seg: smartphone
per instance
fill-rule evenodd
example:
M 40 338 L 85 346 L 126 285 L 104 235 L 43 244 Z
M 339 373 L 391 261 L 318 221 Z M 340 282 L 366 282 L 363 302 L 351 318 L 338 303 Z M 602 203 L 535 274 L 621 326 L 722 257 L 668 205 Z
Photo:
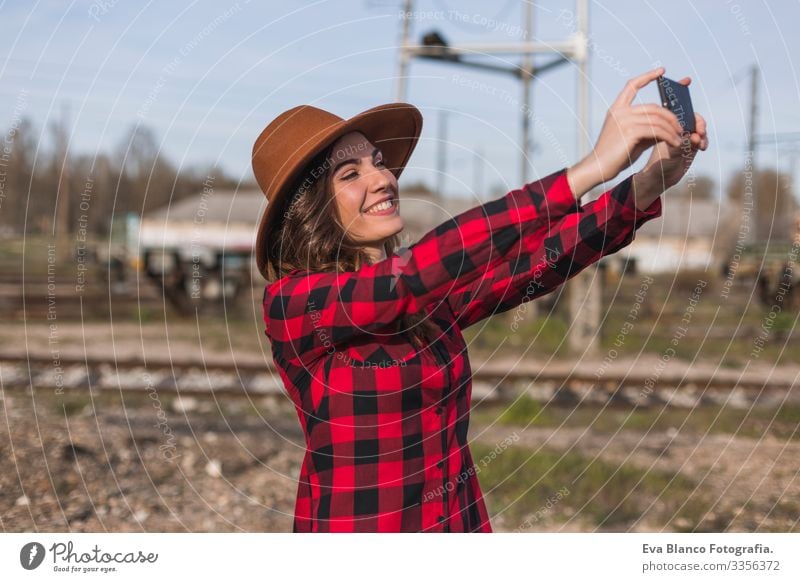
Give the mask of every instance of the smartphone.
M 661 101 L 663 106 L 671 110 L 677 117 L 684 131 L 695 132 L 695 118 L 689 91 L 688 87 L 671 79 L 662 76 L 658 78 L 658 84 Z

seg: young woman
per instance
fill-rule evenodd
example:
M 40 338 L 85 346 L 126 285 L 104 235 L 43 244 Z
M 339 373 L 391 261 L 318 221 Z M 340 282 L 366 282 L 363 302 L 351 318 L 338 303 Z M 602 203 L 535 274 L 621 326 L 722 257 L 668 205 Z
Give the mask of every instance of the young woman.
M 609 110 L 594 150 L 583 160 L 445 221 L 407 249 L 397 250 L 398 234 L 403 228 L 397 180 L 414 149 L 422 127 L 420 111 L 404 102 L 379 106 L 346 120 L 311 106 L 299 106 L 281 114 L 259 136 L 253 148 L 253 172 L 270 202 L 259 226 L 256 250 L 258 267 L 267 280 L 263 299 L 264 321 L 276 366 L 296 409 L 308 445 L 298 482 L 294 532 L 491 532 L 491 527 L 467 441 L 471 388 L 471 370 L 462 329 L 552 291 L 582 269 L 631 243 L 638 226 L 661 215 L 661 193 L 682 179 L 697 151 L 707 149 L 706 122 L 697 114 L 696 133 L 683 135 L 676 116 L 658 104 L 632 105 L 638 90 L 664 72 L 662 67 L 630 80 Z M 645 168 L 583 206 L 579 198 L 593 187 L 615 177 L 651 146 L 653 150 Z

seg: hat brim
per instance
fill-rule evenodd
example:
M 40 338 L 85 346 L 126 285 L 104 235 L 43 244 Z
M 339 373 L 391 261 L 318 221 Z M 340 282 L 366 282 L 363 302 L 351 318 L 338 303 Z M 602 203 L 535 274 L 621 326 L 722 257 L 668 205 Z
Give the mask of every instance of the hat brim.
M 416 107 L 407 103 L 390 103 L 375 107 L 360 113 L 312 136 L 303 144 L 304 154 L 294 162 L 291 171 L 283 173 L 279 183 L 274 184 L 275 194 L 263 214 L 258 228 L 255 245 L 257 267 L 264 278 L 267 279 L 267 249 L 268 235 L 278 227 L 284 204 L 291 193 L 288 191 L 300 176 L 305 167 L 311 162 L 318 153 L 344 135 L 354 131 L 359 131 L 375 145 L 381 148 L 387 168 L 399 179 L 417 144 L 422 128 L 422 115 Z

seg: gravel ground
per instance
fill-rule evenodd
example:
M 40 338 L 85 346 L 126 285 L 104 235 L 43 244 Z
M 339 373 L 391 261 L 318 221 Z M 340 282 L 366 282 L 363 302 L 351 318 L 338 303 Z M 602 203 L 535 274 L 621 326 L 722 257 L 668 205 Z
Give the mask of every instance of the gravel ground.
M 159 532 L 290 531 L 297 475 L 302 458 L 302 437 L 297 421 L 281 410 L 270 411 L 266 404 L 257 406 L 265 415 L 260 419 L 251 403 L 237 399 L 218 408 L 214 402 L 185 399 L 182 405 L 156 401 L 126 396 L 124 404 L 105 395 L 92 404 L 70 401 L 67 415 L 57 396 L 35 393 L 35 406 L 30 392 L 5 393 L 3 403 L 3 433 L 0 437 L 0 515 L 4 531 L 70 531 Z
M 194 398 L 153 400 L 144 395 L 124 395 L 124 401 L 116 394 L 60 396 L 49 390 L 3 392 L 0 438 L 0 519 L 3 531 L 75 531 L 154 532 L 291 531 L 296 481 L 303 455 L 302 436 L 293 408 L 286 401 L 231 399 L 218 402 Z M 713 512 L 737 516 L 727 531 L 797 531 L 800 495 L 800 443 L 772 438 L 752 439 L 715 434 L 698 438 L 690 435 L 623 430 L 614 435 L 568 427 L 557 429 L 473 425 L 469 436 L 491 446 L 515 431 L 521 438 L 515 446 L 577 452 L 609 462 L 679 471 L 700 482 L 704 491 L 719 501 Z M 594 527 L 576 517 L 564 524 L 542 523 L 538 531 L 594 531 Z M 501 515 L 493 516 L 494 531 L 511 531 L 517 526 Z M 659 531 L 658 525 L 638 524 L 639 531 Z
M 0 525 L 3 531 L 163 531 L 291 531 L 297 477 L 303 457 L 303 439 L 294 410 L 287 400 L 230 398 L 217 402 L 209 398 L 176 398 L 165 395 L 155 401 L 146 394 L 89 394 L 82 387 L 64 397 L 45 387 L 4 389 L 0 378 Z M 577 452 L 609 462 L 680 472 L 701 483 L 704 492 L 719 500 L 712 511 L 728 519 L 733 515 L 730 531 L 797 531 L 800 517 L 800 442 L 780 440 L 768 434 L 761 439 L 715 434 L 702 436 L 626 430 L 611 435 L 572 426 L 555 429 L 472 425 L 469 437 L 492 446 L 514 431 L 522 438 L 515 446 Z M 269 361 L 269 346 L 258 323 L 233 325 L 206 320 L 179 324 L 152 321 L 148 325 L 59 322 L 54 331 L 44 325 L 13 323 L 0 327 L 0 349 L 7 354 L 59 350 L 62 356 L 132 357 L 190 359 L 207 357 Z M 800 365 L 773 368 L 765 364 L 747 371 L 791 382 L 800 374 Z M 541 522 L 539 531 L 593 531 L 593 525 L 580 522 L 578 515 L 563 524 Z M 634 361 L 618 358 L 609 374 L 626 369 L 649 369 L 657 364 L 651 356 Z M 517 526 L 501 515 L 492 517 L 495 531 L 511 531 Z M 689 371 L 716 374 L 737 372 L 731 370 L 703 369 L 703 362 L 694 362 Z M 687 362 L 670 361 L 670 373 L 681 375 Z M 548 367 L 572 371 L 570 362 L 551 362 Z M 657 525 L 638 524 L 644 530 L 660 529 Z M 508 368 L 521 364 L 512 358 Z M 475 368 L 482 358 L 474 355 Z

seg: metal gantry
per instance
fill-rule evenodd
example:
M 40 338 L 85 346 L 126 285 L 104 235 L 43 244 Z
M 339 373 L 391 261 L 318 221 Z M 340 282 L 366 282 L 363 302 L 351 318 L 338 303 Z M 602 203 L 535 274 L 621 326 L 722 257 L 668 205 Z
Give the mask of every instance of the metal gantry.
M 523 92 L 521 114 L 521 152 L 520 179 L 523 184 L 529 182 L 530 119 L 531 83 L 539 75 L 558 66 L 572 62 L 577 66 L 577 115 L 580 126 L 576 133 L 579 159 L 589 154 L 589 138 L 588 15 L 588 0 L 575 0 L 575 31 L 564 41 L 538 42 L 530 38 L 534 17 L 532 1 L 523 0 L 523 18 L 525 23 L 522 42 L 509 42 L 450 45 L 439 31 L 429 32 L 418 42 L 413 42 L 409 15 L 413 14 L 414 0 L 404 0 L 404 15 L 402 19 L 395 87 L 395 101 L 406 102 L 410 63 L 415 58 L 434 59 L 451 66 L 461 66 L 508 74 L 521 80 Z M 602 285 L 596 284 L 597 269 L 594 264 L 572 279 L 568 285 L 571 320 L 569 342 L 573 350 L 591 354 L 598 351 L 601 316 Z M 486 61 L 484 57 L 493 55 L 518 55 L 523 58 L 518 66 L 511 67 Z M 534 63 L 533 55 L 554 55 L 550 61 L 538 64 Z M 536 302 L 528 302 L 529 310 Z

